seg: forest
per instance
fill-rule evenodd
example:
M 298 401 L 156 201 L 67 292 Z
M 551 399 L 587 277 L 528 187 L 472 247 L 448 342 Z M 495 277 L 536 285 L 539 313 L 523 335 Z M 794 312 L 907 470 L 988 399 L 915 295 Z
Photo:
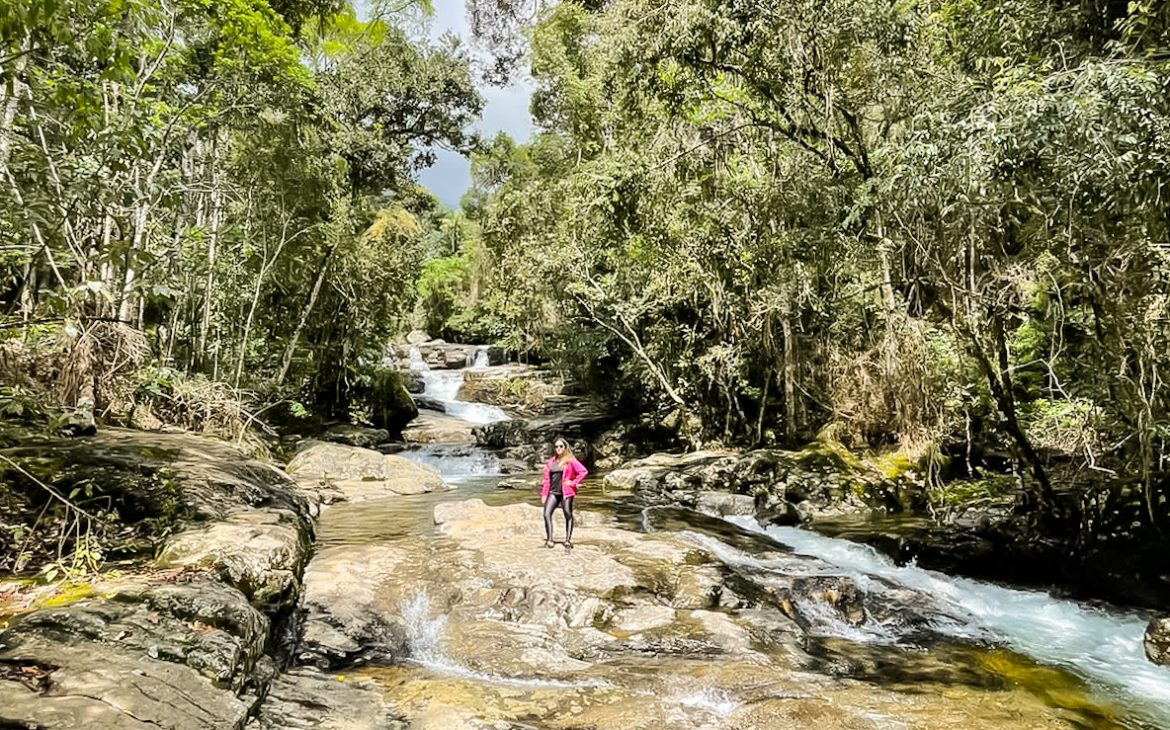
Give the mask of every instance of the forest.
M 1062 493 L 1084 496 L 1103 483 L 1140 497 L 1144 527 L 1157 527 L 1166 514 L 1170 341 L 1170 11 L 1163 2 L 1012 0 L 769 2 L 708 0 L 575 2 L 470 1 L 467 9 L 478 47 L 427 37 L 428 3 L 352 5 L 316 0 L 20 0 L 0 8 L 0 410 L 12 417 L 61 419 L 90 408 L 103 423 L 170 424 L 237 437 L 287 413 L 367 421 L 398 384 L 381 364 L 388 341 L 415 327 L 453 341 L 491 342 L 573 378 L 584 390 L 671 423 L 690 447 L 796 445 L 826 438 L 855 450 L 892 449 L 923 470 L 923 489 L 989 469 L 1014 473 L 1023 503 L 1058 513 Z M 523 143 L 472 131 L 483 104 L 479 85 L 530 77 L 535 134 Z M 459 210 L 449 210 L 415 180 L 441 147 L 471 155 L 473 182 Z
M 1170 2 L 1136 0 L 0 0 L 0 728 L 173 730 L 711 728 L 1160 730 L 1170 717 Z M 503 91 L 523 89 L 532 133 L 496 132 L 490 121 Z M 437 175 L 454 158 L 470 178 L 453 196 Z

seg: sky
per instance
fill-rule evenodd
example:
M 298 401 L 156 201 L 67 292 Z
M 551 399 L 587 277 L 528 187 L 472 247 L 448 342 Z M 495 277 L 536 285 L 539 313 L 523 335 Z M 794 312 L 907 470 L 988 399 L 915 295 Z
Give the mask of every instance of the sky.
M 532 125 L 528 109 L 531 92 L 530 82 L 525 79 L 517 79 L 511 86 L 500 88 L 482 84 L 479 90 L 486 102 L 481 120 L 473 127 L 488 138 L 499 131 L 504 131 L 519 143 L 525 141 L 530 137 Z M 470 184 L 470 162 L 462 155 L 445 150 L 438 150 L 436 164 L 420 173 L 419 181 L 428 188 L 449 208 L 458 209 L 460 199 Z M 435 13 L 432 22 L 432 35 L 438 37 L 448 30 L 462 38 L 470 45 L 470 34 L 466 19 L 464 0 L 433 0 Z

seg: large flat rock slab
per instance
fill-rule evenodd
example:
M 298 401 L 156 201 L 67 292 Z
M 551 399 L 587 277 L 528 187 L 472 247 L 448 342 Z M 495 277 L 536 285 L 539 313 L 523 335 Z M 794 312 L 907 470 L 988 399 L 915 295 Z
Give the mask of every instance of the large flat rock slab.
M 45 729 L 110 728 L 133 730 L 162 727 L 183 730 L 242 728 L 257 700 L 261 686 L 274 672 L 265 652 L 270 622 L 239 592 L 215 581 L 199 580 L 186 584 L 104 586 L 105 594 L 62 607 L 40 610 L 17 619 L 0 635 L 0 686 L 0 726 L 32 727 Z M 38 683 L 15 682 L 13 668 L 34 667 L 42 677 Z
M 336 496 L 349 501 L 360 501 L 401 495 L 420 494 L 449 488 L 436 468 L 400 456 L 342 444 L 314 441 L 306 444 L 288 464 L 288 472 L 301 483 L 324 484 Z
M 368 679 L 321 672 L 310 668 L 297 668 L 277 678 L 272 684 L 265 702 L 256 718 L 248 724 L 247 730 L 406 730 L 410 726 L 394 712 L 384 699 L 382 688 Z

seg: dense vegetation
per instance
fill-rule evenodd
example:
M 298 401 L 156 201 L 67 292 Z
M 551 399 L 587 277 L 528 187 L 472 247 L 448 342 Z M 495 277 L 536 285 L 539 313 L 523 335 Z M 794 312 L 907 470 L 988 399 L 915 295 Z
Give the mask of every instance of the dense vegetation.
M 1170 14 L 1165 3 L 1106 0 L 752 1 L 468 2 L 472 26 L 496 56 L 487 76 L 497 80 L 527 65 L 536 86 L 531 108 L 540 133 L 523 145 L 502 136 L 482 146 L 467 131 L 481 106 L 468 53 L 453 42 L 432 43 L 418 29 L 427 4 L 372 5 L 370 19 L 323 0 L 72 0 L 56 3 L 26 0 L 0 6 L 0 359 L 9 410 L 21 378 L 50 382 L 66 405 L 90 398 L 104 412 L 119 398 L 110 376 L 122 373 L 140 393 L 166 395 L 179 422 L 250 391 L 342 415 L 385 379 L 375 371 L 387 339 L 415 325 L 449 339 L 491 340 L 555 365 L 675 425 L 692 444 L 790 444 L 823 435 L 853 446 L 899 445 L 928 465 L 975 471 L 984 463 L 1019 468 L 1030 498 L 1045 503 L 1078 478 L 1119 477 L 1137 486 L 1152 524 L 1166 498 L 1170 340 Z M 412 175 L 432 160 L 434 144 L 474 153 L 474 184 L 460 212 L 443 212 Z M 180 404 L 179 383 L 199 383 L 200 397 Z
M 425 5 L 368 6 L 372 18 L 359 19 L 350 6 L 321 0 L 72 0 L 65 2 L 26 0 L 0 6 L 0 364 L 10 385 L 30 381 L 53 382 L 57 399 L 69 405 L 88 398 L 101 411 L 124 409 L 134 390 L 165 396 L 178 412 L 240 401 L 238 388 L 285 395 L 344 414 L 415 299 L 415 281 L 440 217 L 435 199 L 413 182 L 413 172 L 432 162 L 435 145 L 466 151 L 475 143 L 467 128 L 482 108 L 467 52 L 453 40 L 430 42 L 419 28 Z
M 1075 477 L 1120 476 L 1140 485 L 1151 521 L 1165 498 L 1170 353 L 1170 15 L 1166 4 L 1048 0 L 766 3 L 722 0 L 619 0 L 592 4 L 565 2 L 541 14 L 532 34 L 533 113 L 542 132 L 523 146 L 501 137 L 475 159 L 475 182 L 464 208 L 482 233 L 476 249 L 479 322 L 517 350 L 538 352 L 587 377 L 610 382 L 647 409 L 678 409 L 694 443 L 787 443 L 825 434 L 855 445 L 896 443 L 926 456 L 943 449 L 964 472 L 1002 454 L 1021 468 L 1033 497 L 1045 501 Z

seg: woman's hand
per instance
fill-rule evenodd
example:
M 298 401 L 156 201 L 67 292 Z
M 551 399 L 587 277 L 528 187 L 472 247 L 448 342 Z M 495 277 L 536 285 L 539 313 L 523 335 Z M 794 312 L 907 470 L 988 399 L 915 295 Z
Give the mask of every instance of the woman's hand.
M 547 502 L 548 496 L 546 495 L 542 495 L 541 500 L 541 505 L 543 506 Z

